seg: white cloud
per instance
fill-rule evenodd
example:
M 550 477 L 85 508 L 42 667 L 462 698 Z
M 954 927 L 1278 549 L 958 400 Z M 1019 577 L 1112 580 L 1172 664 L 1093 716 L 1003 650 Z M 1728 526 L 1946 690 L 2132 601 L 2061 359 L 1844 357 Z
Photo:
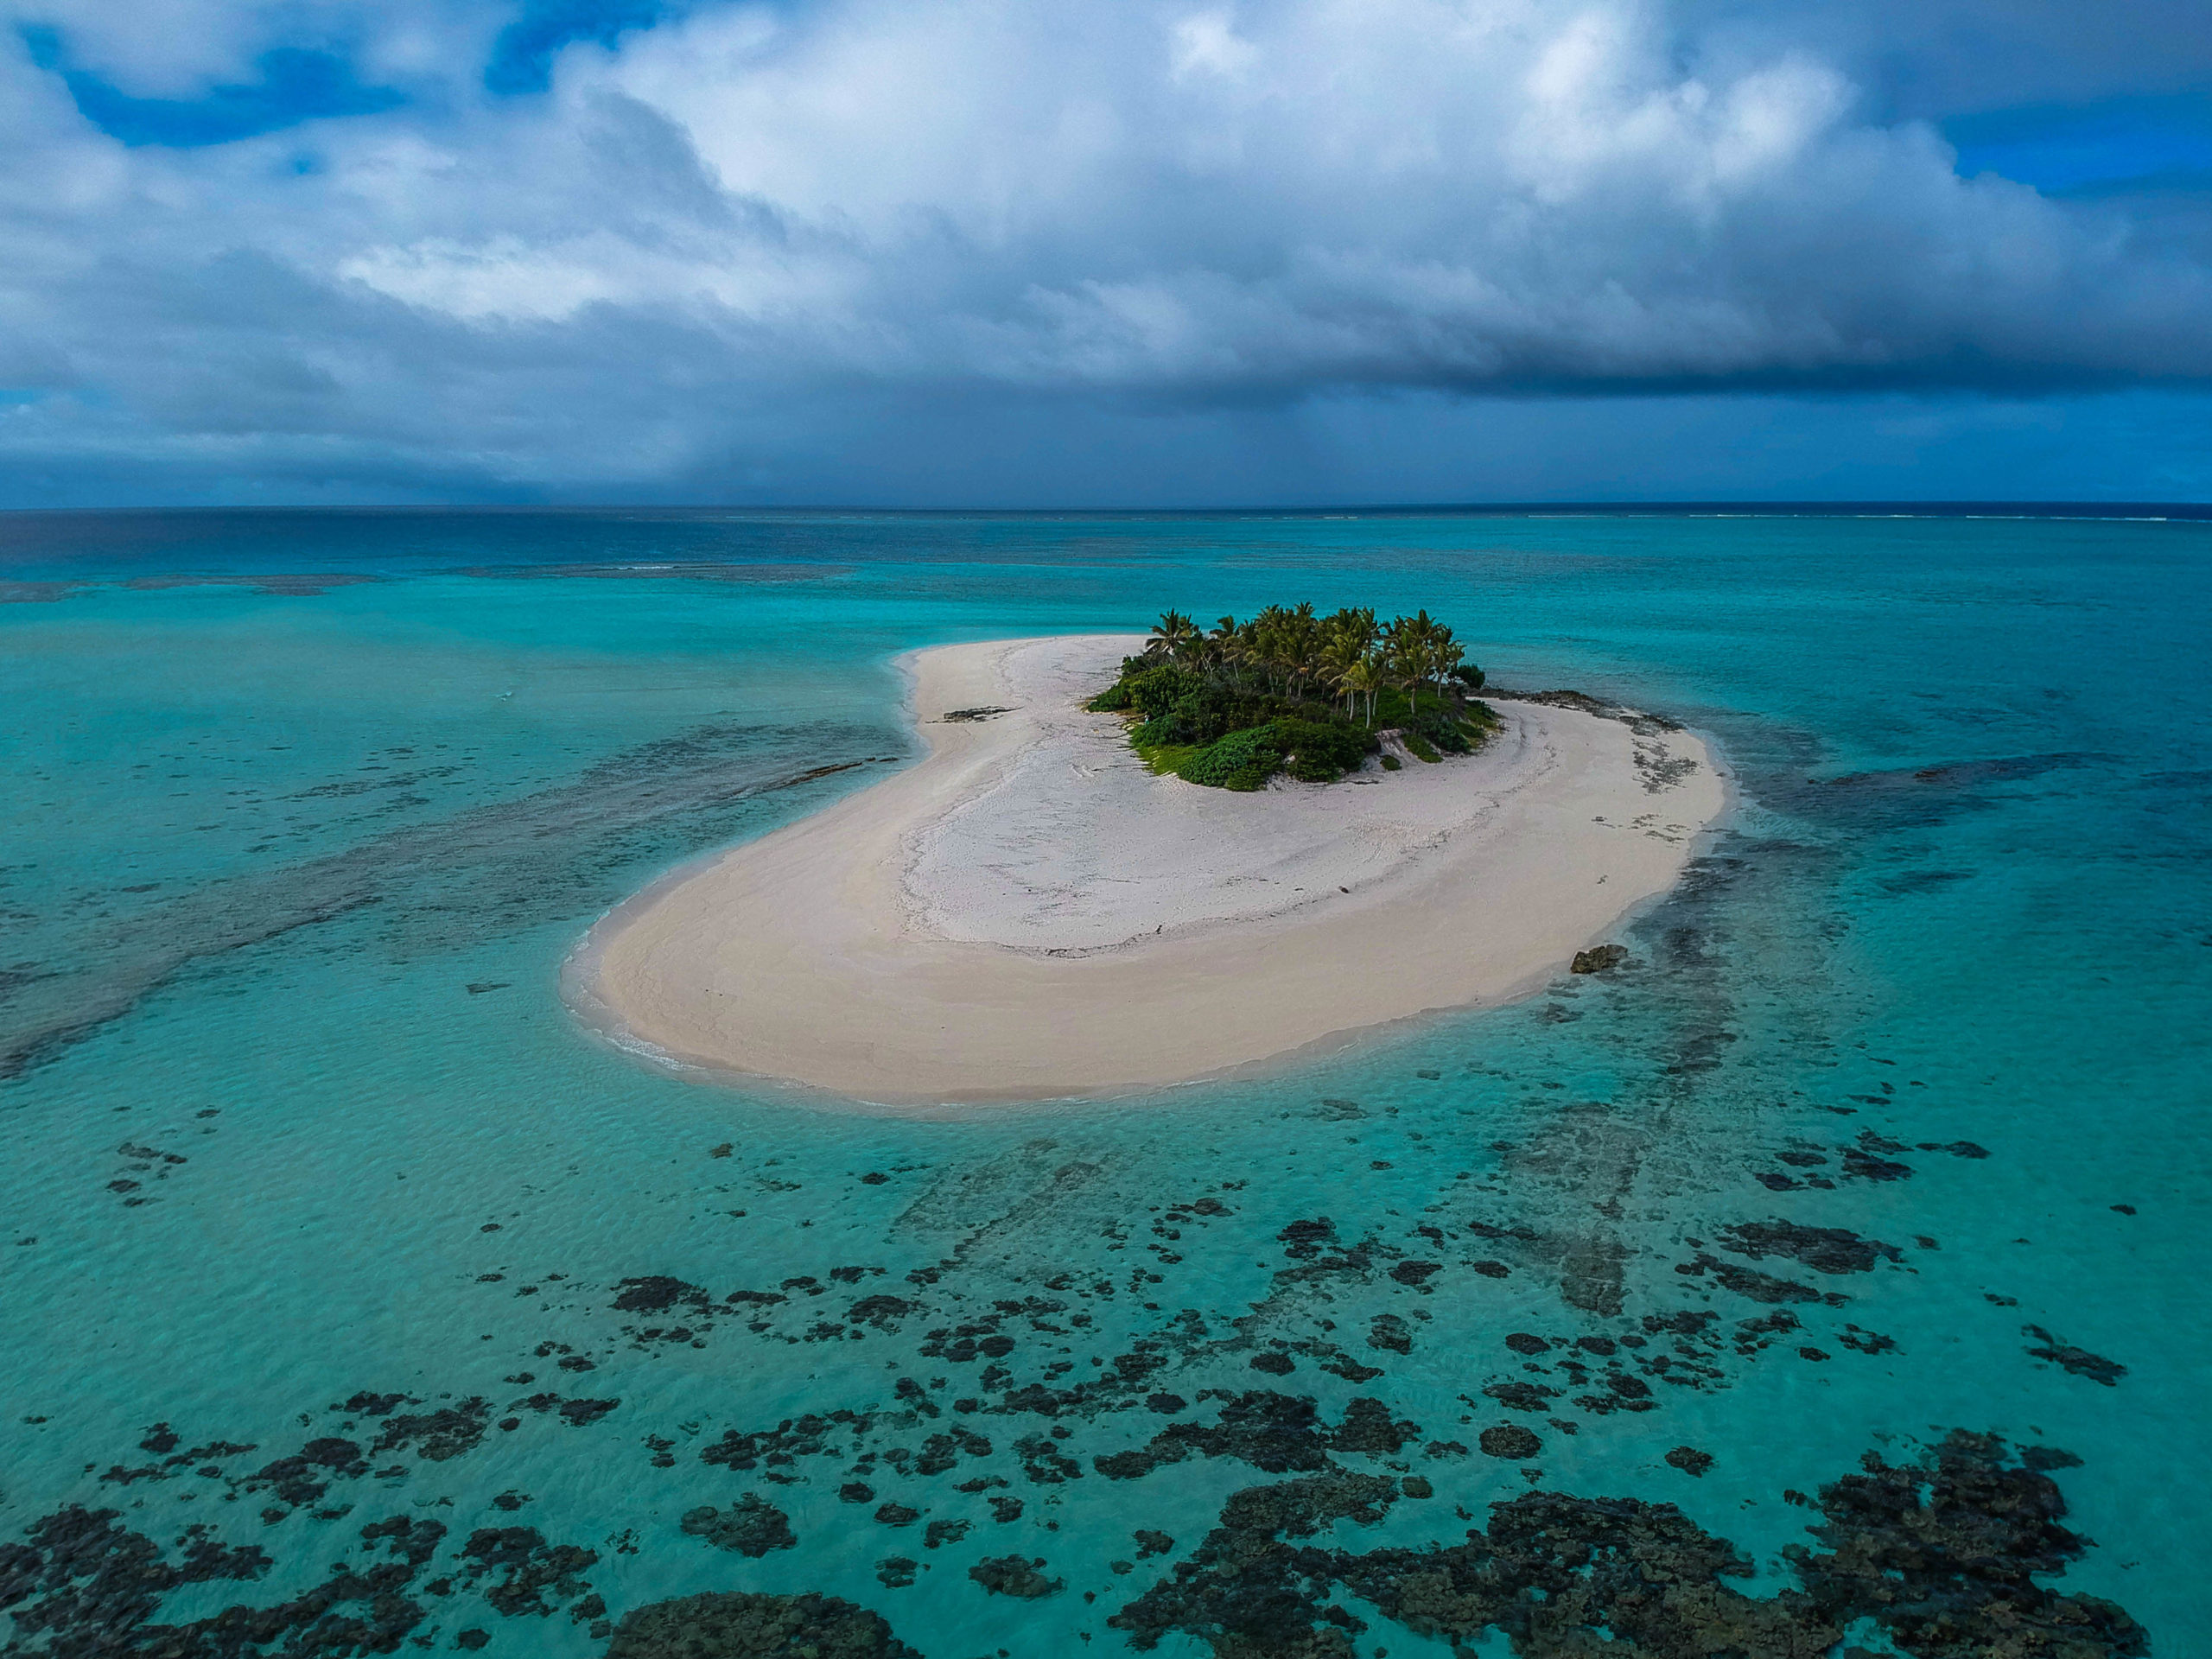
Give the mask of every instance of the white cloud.
M 1187 16 L 1173 25 L 1172 73 L 1179 81 L 1197 75 L 1213 75 L 1236 82 L 1243 79 L 1258 55 L 1255 48 L 1235 33 L 1232 15 L 1226 10 L 1213 10 Z
M 97 400 L 11 422 L 0 447 L 80 442 L 154 454 L 308 441 L 366 468 L 452 455 L 506 480 L 709 469 L 766 426 L 886 398 L 1138 397 L 1156 409 L 1428 387 L 1470 391 L 1891 384 L 1929 388 L 2212 377 L 2212 283 L 2185 236 L 2152 239 L 2115 208 L 2057 204 L 1998 178 L 1963 181 L 1930 127 L 1881 119 L 1839 64 L 1791 40 L 1713 44 L 1655 0 L 1286 0 L 1193 10 L 1185 0 L 1077 9 L 1033 0 L 835 0 L 803 9 L 729 4 L 563 55 L 544 98 L 488 99 L 466 53 L 447 64 L 442 92 L 400 110 L 200 150 L 125 149 L 83 122 L 54 79 L 0 47 L 0 120 L 12 157 L 0 188 L 0 350 Z M 213 0 L 162 0 L 196 45 L 162 56 L 93 12 L 59 14 L 73 41 L 140 87 L 200 85 L 269 45 L 279 14 Z M 317 27 L 359 34 L 366 61 L 430 65 L 429 42 L 484 42 L 498 20 L 481 7 L 389 6 L 373 27 L 330 3 Z

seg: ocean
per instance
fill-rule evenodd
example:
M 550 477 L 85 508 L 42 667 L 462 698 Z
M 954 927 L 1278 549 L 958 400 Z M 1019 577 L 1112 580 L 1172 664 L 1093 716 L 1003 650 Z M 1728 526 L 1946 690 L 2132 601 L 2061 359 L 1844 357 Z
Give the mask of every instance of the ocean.
M 2212 696 L 2212 524 L 2025 517 L 1346 514 L 985 515 L 658 511 L 28 513 L 0 517 L 0 672 L 8 791 L 1 849 L 0 1606 L 9 1654 L 928 1655 L 1974 1654 L 2212 1656 L 2194 1560 L 2212 1547 L 2211 779 L 2201 718 Z M 947 640 L 1142 627 L 1169 606 L 1205 619 L 1300 599 L 1440 615 L 1499 686 L 1574 689 L 1670 715 L 1725 747 L 1742 799 L 1681 887 L 1623 928 L 1630 962 L 1503 1009 L 1433 1017 L 1327 1058 L 1157 1096 L 912 1121 L 823 1109 L 651 1069 L 582 1030 L 560 1001 L 561 963 L 601 912 L 671 867 L 797 819 L 915 756 L 893 657 Z

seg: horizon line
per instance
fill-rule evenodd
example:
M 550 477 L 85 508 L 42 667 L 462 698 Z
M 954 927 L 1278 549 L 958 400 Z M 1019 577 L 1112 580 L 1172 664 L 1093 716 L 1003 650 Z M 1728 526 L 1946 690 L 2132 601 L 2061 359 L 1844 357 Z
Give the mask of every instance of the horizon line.
M 1692 499 L 1413 502 L 1376 502 L 1313 505 L 1161 505 L 938 506 L 817 503 L 813 504 L 680 503 L 640 501 L 499 503 L 177 504 L 104 506 L 0 506 L 0 521 L 33 518 L 151 515 L 546 514 L 629 513 L 680 516 L 700 514 L 824 514 L 916 517 L 1024 517 L 1147 518 L 1168 517 L 1558 516 L 1642 516 L 2068 518 L 2118 521 L 2212 520 L 2212 501 L 2010 499 L 1999 498 L 1761 499 L 1704 498 Z

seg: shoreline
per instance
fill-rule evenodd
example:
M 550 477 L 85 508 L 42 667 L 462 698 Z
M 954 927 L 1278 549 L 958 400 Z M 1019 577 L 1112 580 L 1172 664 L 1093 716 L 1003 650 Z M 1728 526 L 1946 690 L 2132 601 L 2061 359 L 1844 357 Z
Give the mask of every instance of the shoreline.
M 1312 785 L 1280 780 L 1257 795 L 1235 795 L 1149 773 L 1128 746 L 1120 716 L 1084 712 L 1079 695 L 1107 681 L 1135 637 L 1084 635 L 936 647 L 899 658 L 925 758 L 791 825 L 679 867 L 602 916 L 563 969 L 564 988 L 581 1018 L 630 1054 L 712 1075 L 789 1084 L 868 1109 L 925 1109 L 1136 1095 L 1273 1066 L 1432 1014 L 1520 1000 L 1565 970 L 1568 959 L 1669 889 L 1731 798 L 1727 775 L 1696 734 L 1550 703 L 1491 699 L 1506 728 L 1478 753 Z

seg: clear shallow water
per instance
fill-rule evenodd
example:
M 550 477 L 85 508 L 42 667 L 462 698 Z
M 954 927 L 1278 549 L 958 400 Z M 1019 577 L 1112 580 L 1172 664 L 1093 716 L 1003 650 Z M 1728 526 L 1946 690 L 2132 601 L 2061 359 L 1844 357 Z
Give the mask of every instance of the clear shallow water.
M 821 1592 L 874 1610 L 930 1659 L 1154 1649 L 1192 1656 L 1224 1618 L 1254 1653 L 1284 1652 L 1325 1605 L 1362 1624 L 1356 1651 L 1450 1652 L 1389 1612 L 1343 1558 L 1455 1542 L 1522 1494 L 1672 1503 L 1747 1558 L 1746 1596 L 1794 1591 L 1826 1488 L 1872 1452 L 1905 1463 L 1959 1427 L 2078 1456 L 2050 1472 L 2088 1547 L 2046 1586 L 2119 1603 L 2169 1656 L 2210 1653 L 2192 1564 L 2211 1541 L 2205 1023 L 2212 918 L 2202 740 L 2212 531 L 2201 525 L 1940 521 L 356 513 L 18 518 L 0 524 L 8 827 L 0 875 L 5 1269 L 0 1579 L 21 1652 L 452 1650 L 595 1656 L 626 1612 L 700 1591 Z M 1744 810 L 1683 890 L 1629 932 L 1636 967 L 1502 1012 L 1448 1019 L 1291 1072 L 1148 1102 L 918 1124 L 820 1112 L 652 1074 L 582 1035 L 556 997 L 558 964 L 597 913 L 675 862 L 805 814 L 910 753 L 891 655 L 946 639 L 1141 626 L 1166 604 L 1207 615 L 1287 597 L 1440 612 L 1499 682 L 1621 695 L 1715 733 L 1743 777 Z M 195 1539 L 266 1554 L 193 1574 L 118 1571 L 129 1533 L 184 1563 Z M 1230 1496 L 1316 1478 L 1287 1534 Z M 149 1636 L 239 1605 L 278 1611 L 248 1647 L 229 1625 Z M 1850 1635 L 1867 1651 L 1984 1652 L 1872 1630 Z M 1342 1553 L 1335 1580 L 1283 1567 L 1284 1545 Z M 1184 1577 L 1176 1564 L 1242 1553 L 1244 1576 Z M 774 1528 L 734 1525 L 748 1495 L 784 1515 L 789 1546 Z M 1524 1624 L 1525 1652 L 1573 1651 Z

